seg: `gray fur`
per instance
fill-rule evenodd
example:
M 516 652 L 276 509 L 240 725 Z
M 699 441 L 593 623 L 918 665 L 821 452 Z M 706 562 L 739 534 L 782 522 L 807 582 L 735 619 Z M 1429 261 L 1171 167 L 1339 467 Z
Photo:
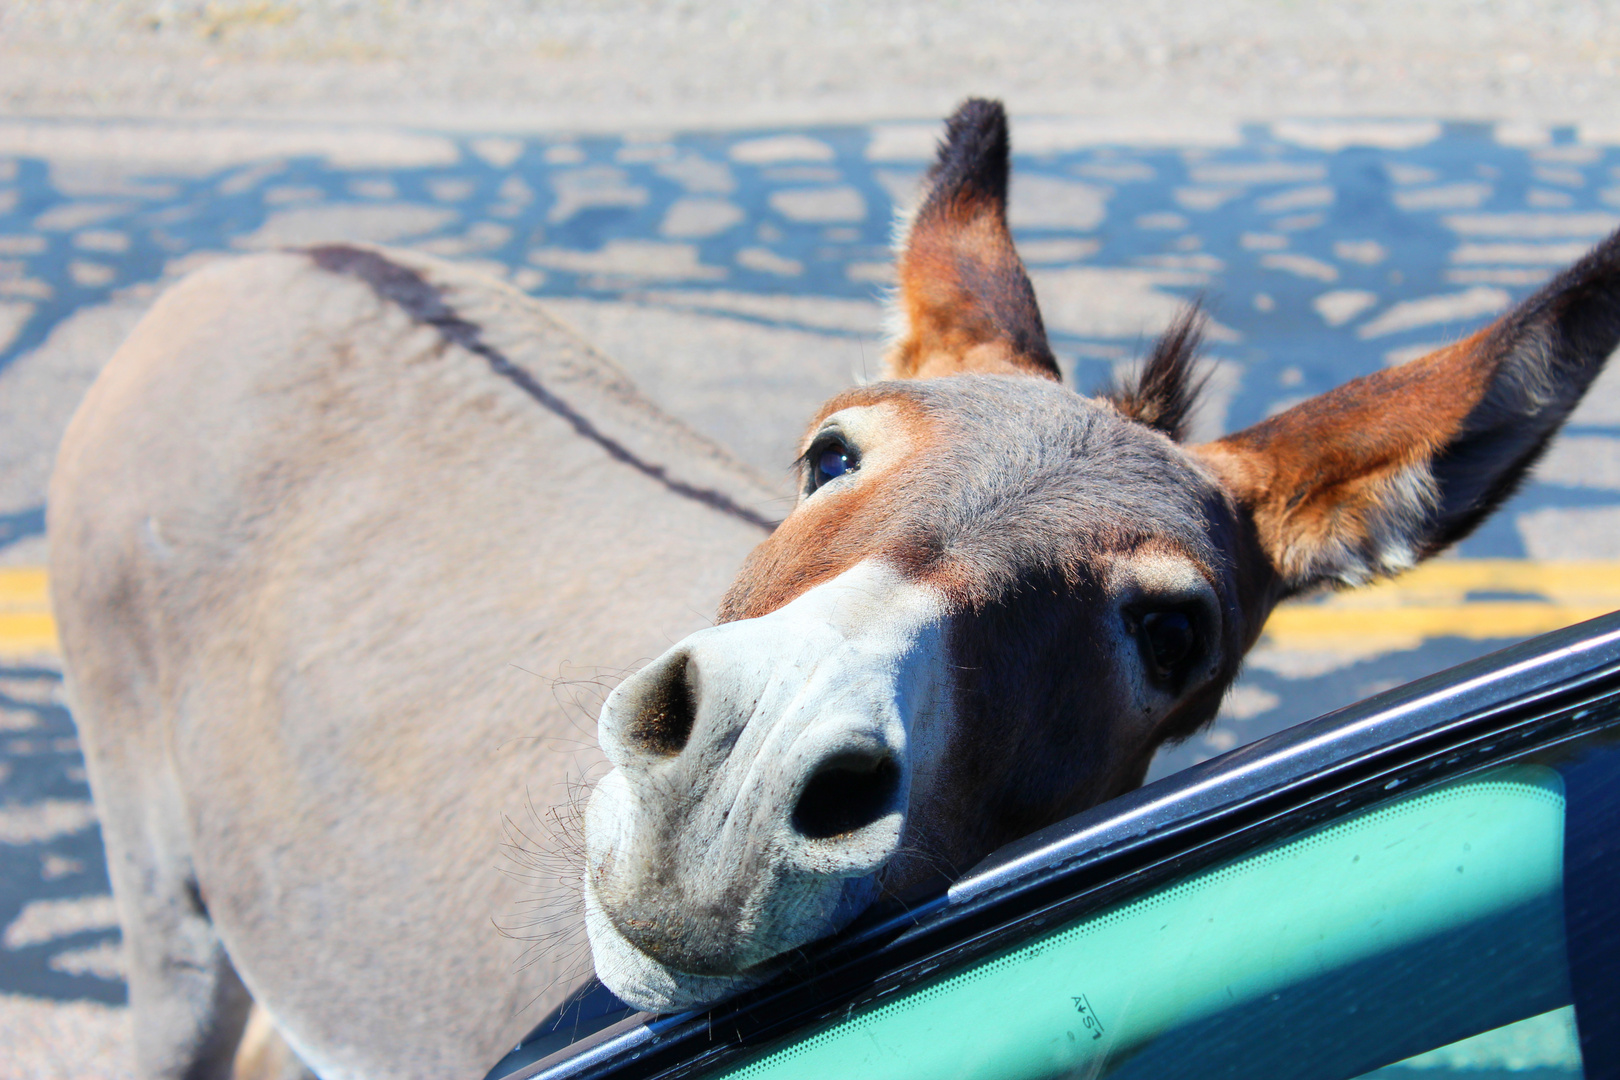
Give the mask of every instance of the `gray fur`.
M 541 884 L 502 848 L 506 818 L 555 861 L 559 844 L 531 809 L 569 801 L 568 787 L 600 771 L 590 715 L 554 679 L 612 677 L 645 662 L 683 632 L 701 627 L 761 529 L 621 461 L 459 343 L 354 277 L 323 271 L 305 254 L 270 254 L 208 268 L 162 297 L 98 380 L 69 428 L 50 493 L 53 599 L 128 950 L 140 1065 L 146 1076 L 225 1076 L 252 992 L 300 1054 L 326 1076 L 478 1076 L 590 970 L 574 898 L 534 908 Z M 763 518 L 772 493 L 727 454 L 659 413 L 612 366 L 515 292 L 436 262 L 395 253 L 494 348 L 636 457 Z M 538 874 L 570 894 L 579 868 L 566 854 Z M 530 954 L 495 928 L 552 936 Z

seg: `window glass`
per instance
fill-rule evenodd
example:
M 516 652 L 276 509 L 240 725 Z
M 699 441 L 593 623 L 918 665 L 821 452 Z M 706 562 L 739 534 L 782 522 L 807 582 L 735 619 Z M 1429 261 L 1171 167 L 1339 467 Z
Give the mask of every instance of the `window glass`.
M 1563 1007 L 1438 1048 L 1364 1075 L 1369 1080 L 1546 1080 L 1577 1080 L 1583 1075 L 1573 1007 Z
M 1431 1067 L 1412 1055 L 1559 1008 L 1571 1000 L 1564 951 L 1561 884 L 1564 830 L 1563 781 L 1551 768 L 1520 764 L 1393 801 L 1205 871 L 904 992 L 724 1072 L 738 1078 L 933 1077 L 983 1078 L 1260 1076 L 1347 1079 L 1402 1059 L 1406 1077 Z

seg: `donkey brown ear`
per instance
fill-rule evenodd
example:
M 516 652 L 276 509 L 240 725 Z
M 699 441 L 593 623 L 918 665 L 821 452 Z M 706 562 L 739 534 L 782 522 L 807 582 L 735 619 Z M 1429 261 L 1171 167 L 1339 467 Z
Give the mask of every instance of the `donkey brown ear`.
M 899 287 L 896 304 L 900 332 L 886 357 L 887 374 L 893 378 L 923 378 L 969 372 L 1037 375 L 1060 380 L 1031 284 L 1014 247 L 1006 220 L 1009 150 L 1006 116 L 1000 103 L 969 98 L 947 122 L 947 135 L 927 176 L 927 192 L 905 233 L 897 254 Z
M 1618 232 L 1528 300 L 1480 332 L 1459 343 L 1407 364 L 1363 377 L 1217 442 L 1196 448 L 1253 518 L 1261 542 L 1279 577 L 1280 596 L 1324 582 L 1354 584 L 1399 571 L 1463 538 L 1514 491 L 1620 342 L 1620 237 Z

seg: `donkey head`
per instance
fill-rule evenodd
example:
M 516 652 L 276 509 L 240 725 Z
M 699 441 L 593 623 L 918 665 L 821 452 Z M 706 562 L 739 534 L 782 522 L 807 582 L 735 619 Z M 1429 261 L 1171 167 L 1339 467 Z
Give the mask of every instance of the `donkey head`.
M 841 927 L 881 894 L 955 875 L 998 845 L 1139 785 L 1156 747 L 1208 723 L 1275 603 L 1307 588 L 1356 584 L 1404 569 L 1465 535 L 1516 486 L 1620 339 L 1620 240 L 1612 239 L 1518 309 L 1469 339 L 1405 366 L 1365 377 L 1211 445 L 1179 442 L 1193 395 L 1197 315 L 1184 317 L 1156 347 L 1134 385 L 1091 399 L 1062 387 L 1034 296 L 1005 224 L 1008 142 L 1000 106 L 971 100 L 955 115 L 899 254 L 901 333 L 888 358 L 891 380 L 850 391 L 823 406 L 803 441 L 801 496 L 789 517 L 751 554 L 722 605 L 719 625 L 688 637 L 615 690 L 600 715 L 600 741 L 613 766 L 587 807 L 586 919 L 600 978 L 625 1001 L 659 1011 L 705 1004 L 768 977 L 780 955 Z

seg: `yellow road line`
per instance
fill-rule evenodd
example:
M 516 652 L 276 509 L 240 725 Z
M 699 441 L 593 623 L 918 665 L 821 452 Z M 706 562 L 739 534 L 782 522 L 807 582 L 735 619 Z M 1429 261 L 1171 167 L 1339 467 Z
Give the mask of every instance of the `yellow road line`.
M 1365 656 L 1415 647 L 1428 638 L 1452 636 L 1478 640 L 1522 638 L 1564 627 L 1620 608 L 1620 561 L 1541 563 L 1518 560 L 1479 560 L 1445 559 L 1426 564 L 1397 578 L 1372 586 L 1281 606 L 1266 625 L 1267 643 L 1280 648 L 1333 651 Z
M 1531 594 L 1547 601 L 1581 605 L 1612 597 L 1620 607 L 1620 562 L 1606 561 L 1542 563 L 1502 559 L 1446 559 L 1425 564 L 1396 578 L 1372 586 L 1332 594 L 1322 606 L 1376 608 L 1465 603 L 1467 594 L 1485 592 Z
M 0 566 L 0 611 L 24 608 L 48 608 L 49 604 L 47 571 L 44 567 L 22 566 Z
M 1282 608 L 1276 612 L 1266 626 L 1266 639 L 1276 647 L 1344 652 L 1367 656 L 1416 647 L 1429 638 L 1458 637 L 1477 640 L 1525 638 L 1567 626 L 1614 611 L 1620 604 L 1580 606 L 1527 602 L 1492 602 L 1440 607 L 1402 607 L 1386 609 L 1348 609 L 1323 606 Z
M 1475 560 L 1447 559 L 1426 564 L 1398 578 L 1374 586 L 1283 605 L 1273 615 L 1266 629 L 1266 643 L 1279 648 L 1333 651 L 1365 656 L 1414 647 L 1430 637 L 1453 636 L 1475 639 L 1511 639 L 1532 636 L 1620 609 L 1620 561 L 1538 563 L 1520 560 Z M 47 573 L 43 567 L 0 567 L 0 659 L 52 655 L 58 651 L 56 628 L 49 609 Z
M 0 658 L 17 659 L 54 655 L 60 651 L 55 623 L 50 611 L 47 574 L 44 567 L 0 567 Z

